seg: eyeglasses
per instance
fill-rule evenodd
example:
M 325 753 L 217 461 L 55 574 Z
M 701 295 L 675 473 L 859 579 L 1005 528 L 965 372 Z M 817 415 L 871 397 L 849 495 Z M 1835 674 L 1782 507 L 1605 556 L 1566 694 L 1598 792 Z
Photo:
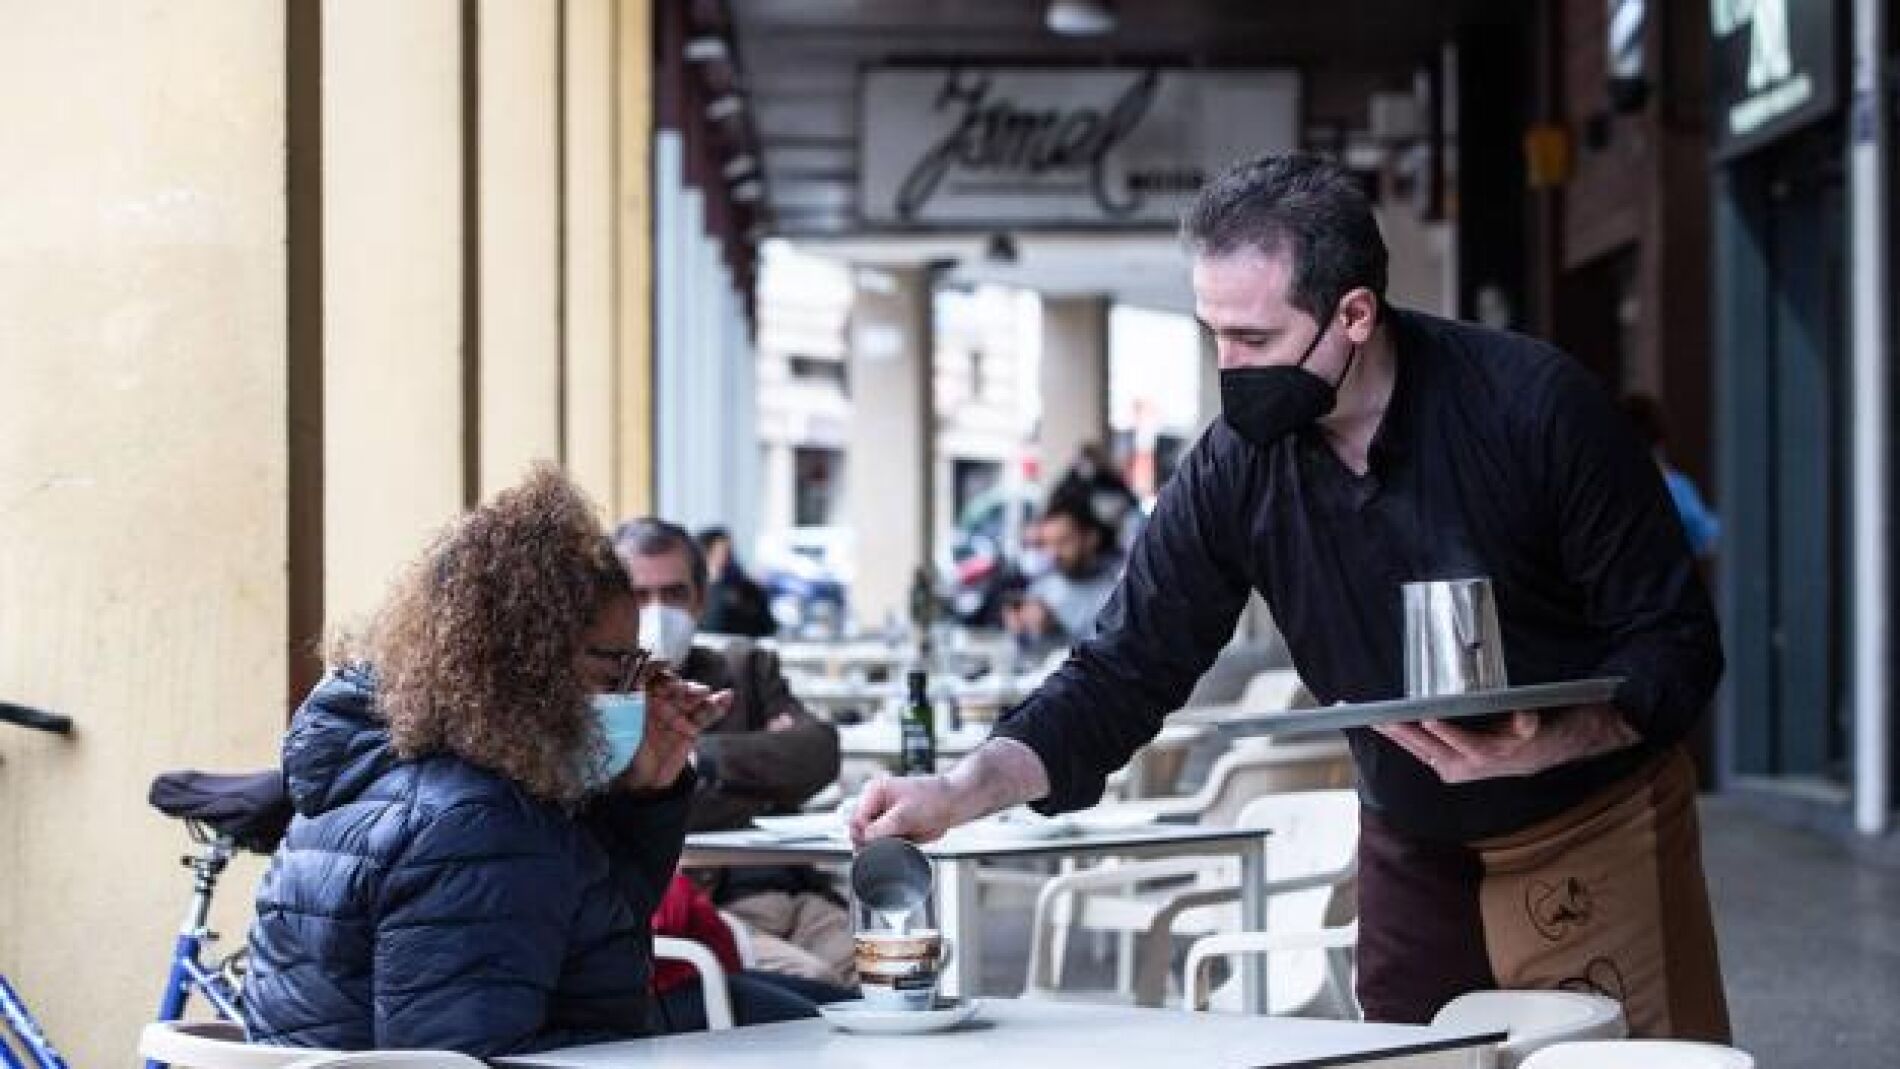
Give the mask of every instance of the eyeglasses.
M 653 657 L 649 650 L 637 646 L 629 649 L 600 647 L 587 647 L 584 652 L 587 656 L 615 663 L 616 684 L 613 693 L 624 693 L 630 691 L 640 680 Z

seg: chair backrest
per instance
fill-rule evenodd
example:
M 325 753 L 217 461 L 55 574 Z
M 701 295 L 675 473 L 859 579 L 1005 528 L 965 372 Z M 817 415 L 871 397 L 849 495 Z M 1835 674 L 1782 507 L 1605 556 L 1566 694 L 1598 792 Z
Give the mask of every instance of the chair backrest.
M 1349 751 L 1342 740 L 1330 739 L 1317 741 L 1269 744 L 1254 742 L 1237 743 L 1217 758 L 1196 798 L 1202 824 L 1225 827 L 1236 825 L 1243 809 L 1255 799 L 1286 792 L 1299 792 L 1344 787 L 1352 782 L 1353 768 Z
M 1275 712 L 1290 709 L 1301 688 L 1301 681 L 1297 671 L 1290 669 L 1267 669 L 1252 676 L 1242 691 L 1237 704 L 1251 712 Z
M 668 959 L 688 963 L 699 973 L 708 1031 L 722 1031 L 734 1028 L 735 1018 L 724 969 L 711 949 L 706 945 L 693 940 L 678 937 L 656 936 L 653 941 L 653 952 L 656 959 Z
M 1622 1008 L 1616 1001 L 1599 995 L 1570 991 L 1517 990 L 1471 992 L 1452 999 L 1432 1018 L 1435 1025 L 1507 1030 L 1508 1038 L 1499 1048 L 1498 1069 L 1516 1069 L 1529 1054 L 1554 1044 L 1586 1040 L 1620 1040 L 1628 1033 Z
M 232 1022 L 157 1022 L 145 1025 L 141 1032 L 138 1052 L 142 1057 L 180 1069 L 285 1069 L 299 1061 L 317 1054 L 334 1054 L 338 1052 L 247 1043 L 243 1026 Z
M 1251 800 L 1240 813 L 1235 826 L 1269 829 L 1266 877 L 1271 882 L 1335 872 L 1352 872 L 1357 860 L 1359 802 L 1356 792 L 1348 789 L 1322 789 L 1271 794 Z M 1271 894 L 1267 906 L 1267 931 L 1309 931 L 1343 920 L 1332 908 L 1342 885 L 1335 884 L 1306 890 Z
M 317 1054 L 291 1063 L 290 1069 L 486 1069 L 483 1061 L 462 1053 L 446 1051 L 365 1051 L 361 1052 Z
M 1596 1040 L 1557 1044 L 1535 1052 L 1522 1063 L 1521 1069 L 1754 1069 L 1756 1059 L 1740 1049 L 1713 1044 L 1673 1040 Z

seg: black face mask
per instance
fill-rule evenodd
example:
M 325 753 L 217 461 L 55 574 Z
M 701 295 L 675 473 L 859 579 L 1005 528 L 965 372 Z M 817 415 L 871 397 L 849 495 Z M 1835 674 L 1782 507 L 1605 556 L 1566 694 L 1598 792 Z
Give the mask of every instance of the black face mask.
M 1286 365 L 1224 369 L 1219 374 L 1223 418 L 1247 442 L 1262 449 L 1329 414 L 1337 404 L 1337 390 L 1356 360 L 1357 345 L 1353 350 L 1338 380 L 1331 384 L 1303 367 L 1328 329 L 1322 327 L 1295 365 Z

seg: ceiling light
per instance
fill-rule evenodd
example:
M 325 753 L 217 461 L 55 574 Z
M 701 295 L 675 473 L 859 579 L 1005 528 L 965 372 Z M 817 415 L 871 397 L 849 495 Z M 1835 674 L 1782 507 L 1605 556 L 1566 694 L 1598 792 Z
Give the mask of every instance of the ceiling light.
M 986 263 L 1009 265 L 1016 264 L 1020 258 L 1018 247 L 1013 237 L 1005 232 L 996 232 L 991 235 L 986 244 L 983 258 Z
M 728 181 L 736 181 L 749 175 L 757 170 L 758 164 L 756 157 L 750 154 L 742 154 L 732 159 L 725 164 L 722 171 L 723 177 Z
M 727 44 L 721 37 L 707 35 L 693 38 L 687 41 L 683 50 L 683 56 L 689 62 L 699 63 L 722 62 L 729 60 L 729 50 Z
M 743 98 L 735 93 L 726 93 L 714 99 L 706 106 L 705 113 L 707 118 L 715 122 L 723 121 L 733 117 L 744 109 Z
M 1109 0 L 1050 0 L 1045 16 L 1046 26 L 1053 32 L 1067 36 L 1098 36 L 1112 32 L 1117 27 L 1117 16 Z

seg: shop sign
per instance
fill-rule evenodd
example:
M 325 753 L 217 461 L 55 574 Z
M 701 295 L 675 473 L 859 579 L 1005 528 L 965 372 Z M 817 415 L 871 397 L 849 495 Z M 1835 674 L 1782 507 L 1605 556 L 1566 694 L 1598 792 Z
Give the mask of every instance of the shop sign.
M 1229 162 L 1257 154 L 1291 150 L 1299 145 L 1299 79 L 1286 71 L 1077 70 L 959 67 L 871 69 L 862 77 L 860 157 L 863 218 L 869 223 L 902 226 L 1015 227 L 1060 226 L 1148 227 L 1174 225 L 1197 189 Z
M 1839 25 L 1837 0 L 1709 0 L 1712 43 L 1711 57 L 1712 141 L 1716 155 L 1725 158 L 1764 145 L 1834 110 L 1839 100 Z

